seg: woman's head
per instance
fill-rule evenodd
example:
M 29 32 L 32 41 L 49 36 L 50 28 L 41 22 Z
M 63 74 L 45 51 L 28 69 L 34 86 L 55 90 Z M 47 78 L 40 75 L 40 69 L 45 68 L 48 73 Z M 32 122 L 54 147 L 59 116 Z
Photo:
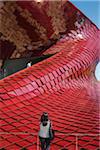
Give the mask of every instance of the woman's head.
M 47 112 L 43 112 L 43 114 L 44 116 L 48 117 L 48 113 Z
M 46 126 L 48 121 L 48 113 L 44 112 L 43 113 L 41 117 L 41 123 L 44 125 L 42 126 Z

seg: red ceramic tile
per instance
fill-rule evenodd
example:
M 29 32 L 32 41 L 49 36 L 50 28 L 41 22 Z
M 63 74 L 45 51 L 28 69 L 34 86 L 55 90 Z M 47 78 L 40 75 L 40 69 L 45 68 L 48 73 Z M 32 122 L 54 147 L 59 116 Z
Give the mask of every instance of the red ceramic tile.
M 69 10 L 67 13 L 69 17 L 67 32 L 68 32 L 63 39 L 58 41 L 55 45 L 44 52 L 45 53 L 57 53 L 42 62 L 36 64 L 30 67 L 4 79 L 0 81 L 0 113 L 1 119 L 0 128 L 2 133 L 0 143 L 0 149 L 4 148 L 8 150 L 17 150 L 21 149 L 25 147 L 30 150 L 36 150 L 39 143 L 38 134 L 40 117 L 43 112 L 48 112 L 54 128 L 55 130 L 55 138 L 52 142 L 51 146 L 51 150 L 61 150 L 65 148 L 69 150 L 76 150 L 76 139 L 75 135 L 77 134 L 78 149 L 83 147 L 89 150 L 95 150 L 100 146 L 98 145 L 99 139 L 96 137 L 99 132 L 98 117 L 97 117 L 99 113 L 98 109 L 99 101 L 98 103 L 99 95 L 99 90 L 97 82 L 93 75 L 95 66 L 98 61 L 97 51 L 99 48 L 97 39 L 97 35 L 95 34 L 98 30 L 90 21 L 85 18 L 84 23 L 80 27 L 74 27 L 75 23 L 72 14 L 74 14 L 74 10 L 71 9 L 71 5 L 69 2 L 70 6 L 68 6 Z M 43 23 L 43 19 L 38 18 L 44 28 L 48 21 L 48 17 L 45 18 L 45 23 Z M 83 39 L 79 39 L 77 36 L 78 33 L 82 34 Z M 32 5 L 30 1 L 30 6 L 28 1 L 26 11 Z M 71 28 L 73 28 L 74 32 L 70 31 Z M 50 25 L 50 29 L 52 29 L 52 25 Z M 43 12 L 44 16 L 45 16 L 45 11 Z M 72 12 L 69 15 L 68 12 Z M 72 19 L 70 21 L 70 15 Z M 44 6 L 43 9 L 46 10 Z M 48 6 L 44 5 L 48 8 Z M 40 15 L 42 11 L 41 9 Z M 77 14 L 76 10 L 75 14 Z
M 25 86 L 26 84 L 27 83 L 22 80 L 21 80 L 17 82 L 19 83 L 18 84 L 21 86 Z
M 20 87 L 21 86 L 17 83 L 13 83 L 12 85 L 15 89 Z
M 28 78 L 33 81 L 35 78 L 33 75 L 29 75 Z
M 46 82 L 46 81 L 44 77 L 41 77 L 40 79 L 44 85 Z
M 54 78 L 53 74 L 51 73 L 48 74 L 51 80 L 55 79 Z
M 34 90 L 34 88 L 31 84 L 27 84 L 26 86 L 29 92 Z
M 26 86 L 22 86 L 24 87 L 21 87 L 21 89 L 23 93 L 24 94 L 28 92 L 28 90 Z
M 13 150 L 17 150 L 21 147 L 16 145 L 16 144 L 11 145 L 6 147 L 7 149 L 8 150 L 15 149 Z
M 27 78 L 22 79 L 28 84 L 28 83 L 32 83 L 30 82 L 32 81 Z
M 50 89 L 51 88 L 51 84 L 49 83 L 50 82 L 46 83 L 47 88 Z
M 40 79 L 37 79 L 36 82 L 37 83 L 40 88 L 43 84 Z
M 1 99 L 5 99 L 3 100 L 8 99 L 10 98 L 8 95 L 8 94 L 0 94 Z
M 21 89 L 17 89 L 13 91 L 18 95 L 18 96 L 23 94 L 22 90 Z
M 87 149 L 90 149 L 95 150 L 99 148 L 100 147 L 92 145 L 88 145 L 84 147 Z
M 35 89 L 39 88 L 38 87 L 37 83 L 33 81 L 32 83 L 31 81 L 31 83 L 34 88 Z
M 37 90 L 39 90 L 42 95 L 44 93 L 44 89 L 41 87 Z
M 4 88 L 0 88 L 0 94 L 3 93 L 7 92 L 6 91 Z
M 50 79 L 48 75 L 46 75 L 44 76 L 44 77 L 47 83 L 48 81 L 49 83 Z

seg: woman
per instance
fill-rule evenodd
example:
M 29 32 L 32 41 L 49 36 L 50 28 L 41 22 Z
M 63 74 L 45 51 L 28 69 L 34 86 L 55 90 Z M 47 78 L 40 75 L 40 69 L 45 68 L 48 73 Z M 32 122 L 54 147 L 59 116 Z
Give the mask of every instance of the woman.
M 48 117 L 48 113 L 46 113 L 44 112 L 41 117 L 40 129 L 39 133 L 39 137 L 41 144 L 41 149 L 44 150 L 49 150 L 51 139 L 51 138 L 54 136 L 50 134 L 52 134 L 51 131 L 52 133 L 51 127 L 51 123 Z

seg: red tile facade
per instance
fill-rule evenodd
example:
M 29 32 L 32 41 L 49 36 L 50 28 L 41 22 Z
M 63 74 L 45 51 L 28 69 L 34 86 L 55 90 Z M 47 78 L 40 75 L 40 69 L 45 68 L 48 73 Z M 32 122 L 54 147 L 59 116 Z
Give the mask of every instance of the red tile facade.
M 38 138 L 39 122 L 42 112 L 48 112 L 54 129 L 55 129 L 55 138 L 51 145 L 51 150 L 61 150 L 64 148 L 70 150 L 79 150 L 84 147 L 87 150 L 96 150 L 100 148 L 99 141 L 100 136 L 99 123 L 99 102 L 100 98 L 99 91 L 100 87 L 94 76 L 95 67 L 98 61 L 98 52 L 100 48 L 98 45 L 99 37 L 99 31 L 91 22 L 86 20 L 84 24 L 83 28 L 79 28 L 78 31 L 73 32 L 69 35 L 66 34 L 65 37 L 61 38 L 55 45 L 44 52 L 45 54 L 57 51 L 59 52 L 47 59 L 21 71 L 8 77 L 7 77 L 0 81 L 0 115 L 1 119 L 0 124 L 0 149 L 4 148 L 7 150 L 19 150 L 23 148 L 30 150 L 39 150 L 39 140 Z M 82 36 L 77 36 L 79 32 Z

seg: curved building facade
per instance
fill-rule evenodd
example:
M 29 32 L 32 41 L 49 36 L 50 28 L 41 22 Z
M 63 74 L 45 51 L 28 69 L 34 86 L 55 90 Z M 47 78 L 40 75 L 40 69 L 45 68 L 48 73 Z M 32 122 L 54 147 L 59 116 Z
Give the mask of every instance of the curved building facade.
M 3 24 L 7 18 L 11 13 L 11 17 L 7 19 L 9 32 L 6 25 L 2 24 L 2 28 L 0 32 L 2 33 L 1 42 L 7 41 L 17 48 L 10 50 L 10 56 L 8 50 L 5 54 L 1 54 L 1 63 L 7 58 L 20 58 L 26 55 L 27 56 L 30 50 L 24 47 L 28 44 L 32 46 L 32 56 L 39 56 L 49 54 L 54 54 L 54 55 L 30 67 L 16 73 L 1 80 L 0 81 L 0 114 L 1 118 L 0 129 L 0 149 L 13 150 L 17 150 L 25 148 L 29 150 L 39 150 L 39 142 L 38 138 L 39 122 L 42 112 L 48 112 L 52 121 L 53 127 L 55 130 L 55 138 L 51 145 L 51 150 L 60 150 L 64 149 L 73 150 L 79 150 L 84 147 L 87 150 L 96 150 L 100 148 L 99 142 L 100 136 L 99 125 L 99 121 L 100 86 L 94 75 L 96 65 L 99 60 L 100 45 L 99 44 L 100 37 L 98 28 L 83 14 L 69 2 L 45 2 L 41 3 L 33 2 L 22 2 L 6 2 L 2 4 L 1 13 L 3 16 Z M 39 44 L 42 45 L 48 41 L 49 39 L 56 40 L 55 44 L 44 50 L 35 51 Z M 30 33 L 28 24 L 30 24 L 30 30 L 34 28 Z M 16 36 L 20 36 L 19 40 Z

